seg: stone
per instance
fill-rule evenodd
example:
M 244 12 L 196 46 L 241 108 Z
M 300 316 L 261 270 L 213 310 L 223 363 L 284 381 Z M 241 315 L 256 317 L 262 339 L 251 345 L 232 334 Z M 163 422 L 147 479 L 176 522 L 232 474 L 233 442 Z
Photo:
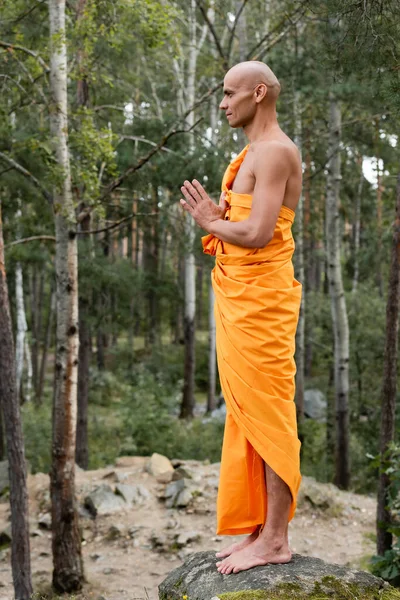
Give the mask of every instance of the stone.
M 112 513 L 126 507 L 126 503 L 122 496 L 115 494 L 110 486 L 106 484 L 103 484 L 99 486 L 84 499 L 84 505 L 90 512 L 94 516 Z
M 38 524 L 40 528 L 48 530 L 51 530 L 52 526 L 52 520 L 51 515 L 50 513 L 46 513 L 41 515 L 40 515 L 38 519 Z
M 189 489 L 185 489 L 180 492 L 175 501 L 174 505 L 178 508 L 184 508 L 188 506 L 193 498 L 192 493 Z
M 200 533 L 195 531 L 190 531 L 188 532 L 183 532 L 177 535 L 176 538 L 176 545 L 180 548 L 181 548 L 192 542 L 196 542 L 200 541 L 201 537 Z
M 153 453 L 146 465 L 146 471 L 152 475 L 156 477 L 160 475 L 165 473 L 170 472 L 172 477 L 174 468 L 170 460 L 166 457 L 157 453 Z
M 306 417 L 310 418 L 319 422 L 326 422 L 327 408 L 327 400 L 325 394 L 321 391 L 317 389 L 309 389 L 304 392 L 304 413 Z
M 343 511 L 343 505 L 340 500 L 340 490 L 334 484 L 321 483 L 317 482 L 313 477 L 303 476 L 298 496 L 298 504 L 301 506 L 307 503 L 313 508 L 321 510 L 328 513 L 331 516 L 341 516 Z
M 146 462 L 147 460 L 148 462 L 148 457 L 136 456 L 121 456 L 117 458 L 115 462 L 115 466 L 123 468 L 128 467 L 143 467 Z
M 7 526 L 0 530 L 0 547 L 10 544 L 12 538 L 11 523 L 7 525 Z
M 5 460 L 4 461 L 0 461 L 0 496 L 7 492 L 9 488 L 9 479 L 8 466 L 8 462 L 9 461 Z
M 124 528 L 121 524 L 115 524 L 110 526 L 106 535 L 106 539 L 109 541 L 112 541 L 122 537 L 125 535 Z
M 175 477 L 175 471 L 167 471 L 165 472 L 160 474 L 156 476 L 156 479 L 158 483 L 162 483 L 166 484 L 171 482 Z
M 216 568 L 215 552 L 200 552 L 187 557 L 183 565 L 172 571 L 159 587 L 159 600 L 181 600 L 185 595 L 192 600 L 209 600 L 224 594 L 224 600 L 288 600 L 307 600 L 307 598 L 321 598 L 321 600 L 349 598 L 353 597 L 368 600 L 379 597 L 384 600 L 400 599 L 400 592 L 395 592 L 393 588 L 381 579 L 366 572 L 354 570 L 343 566 L 326 563 L 320 559 L 294 554 L 289 564 L 259 566 L 236 574 L 221 575 Z
M 143 504 L 150 494 L 144 486 L 124 484 L 116 484 L 115 490 L 118 495 L 122 496 L 127 503 L 139 504 Z M 146 490 L 145 494 L 142 490 Z

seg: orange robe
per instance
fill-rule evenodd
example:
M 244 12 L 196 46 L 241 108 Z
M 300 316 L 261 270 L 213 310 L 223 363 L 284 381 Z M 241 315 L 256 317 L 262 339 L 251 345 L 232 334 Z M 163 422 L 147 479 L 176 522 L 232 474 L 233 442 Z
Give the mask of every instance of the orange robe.
M 268 501 L 265 480 L 264 461 L 288 484 L 292 497 L 289 521 L 294 515 L 300 480 L 300 444 L 297 434 L 296 411 L 294 400 L 295 388 L 295 337 L 301 298 L 301 285 L 294 277 L 292 259 L 294 244 L 291 229 L 295 212 L 282 205 L 272 240 L 262 249 L 246 248 L 224 242 L 210 234 L 202 237 L 203 252 L 216 256 L 216 263 L 212 273 L 212 282 L 215 295 L 216 338 L 219 375 L 227 410 L 217 506 L 217 533 L 229 535 L 252 533 L 257 526 L 266 523 Z M 249 218 L 252 200 L 252 195 L 234 193 L 230 189 L 248 148 L 247 145 L 228 167 L 223 178 L 222 187 L 229 205 L 226 216 L 233 222 Z

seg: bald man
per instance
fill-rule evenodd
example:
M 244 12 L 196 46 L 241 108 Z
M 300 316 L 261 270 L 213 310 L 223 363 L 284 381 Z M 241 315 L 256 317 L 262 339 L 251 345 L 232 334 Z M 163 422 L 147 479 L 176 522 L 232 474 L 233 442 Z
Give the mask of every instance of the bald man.
M 299 449 L 294 402 L 294 340 L 300 304 L 301 286 L 294 278 L 291 259 L 294 245 L 290 229 L 301 191 L 302 169 L 299 149 L 278 125 L 276 109 L 280 88 L 279 80 L 268 66 L 257 61 L 239 63 L 228 71 L 224 80 L 223 98 L 220 106 L 232 128 L 242 128 L 250 143 L 228 168 L 223 181 L 223 191 L 218 205 L 211 199 L 198 181 L 185 181 L 181 189 L 185 198 L 180 201 L 182 206 L 209 235 L 203 238 L 204 251 L 216 255 L 216 266 L 213 272 L 213 285 L 216 293 L 217 351 L 221 383 L 227 405 L 227 424 L 225 429 L 217 517 L 219 534 L 248 534 L 246 538 L 218 553 L 217 570 L 223 574 L 234 573 L 269 563 L 286 563 L 292 559 L 288 541 L 288 523 L 293 516 L 300 482 Z

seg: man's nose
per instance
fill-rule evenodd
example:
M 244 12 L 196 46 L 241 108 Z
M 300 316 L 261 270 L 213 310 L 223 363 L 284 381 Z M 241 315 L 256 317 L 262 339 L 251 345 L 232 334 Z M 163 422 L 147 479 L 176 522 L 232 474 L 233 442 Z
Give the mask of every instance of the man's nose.
M 226 100 L 224 97 L 219 106 L 219 108 L 223 110 L 227 109 L 227 105 Z

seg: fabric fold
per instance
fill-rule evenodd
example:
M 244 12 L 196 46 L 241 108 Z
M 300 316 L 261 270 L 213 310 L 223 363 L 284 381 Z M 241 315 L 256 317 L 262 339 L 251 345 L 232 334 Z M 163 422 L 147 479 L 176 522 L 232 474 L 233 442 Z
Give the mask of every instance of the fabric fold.
M 300 482 L 300 443 L 298 439 L 294 398 L 295 390 L 294 342 L 301 300 L 301 285 L 294 277 L 292 259 L 294 244 L 291 229 L 295 213 L 289 208 L 282 205 L 272 240 L 262 249 L 245 248 L 224 242 L 211 234 L 202 237 L 203 252 L 215 256 L 216 262 L 212 274 L 212 284 L 214 289 L 218 363 L 221 385 L 227 409 L 217 507 L 217 533 L 232 535 L 253 532 L 257 526 L 265 524 L 268 510 L 268 493 L 265 482 L 264 462 L 268 464 L 288 485 L 292 498 L 289 520 L 294 516 Z M 249 218 L 253 196 L 233 192 L 231 187 L 248 149 L 247 145 L 227 168 L 222 183 L 228 204 L 227 217 L 234 222 Z

